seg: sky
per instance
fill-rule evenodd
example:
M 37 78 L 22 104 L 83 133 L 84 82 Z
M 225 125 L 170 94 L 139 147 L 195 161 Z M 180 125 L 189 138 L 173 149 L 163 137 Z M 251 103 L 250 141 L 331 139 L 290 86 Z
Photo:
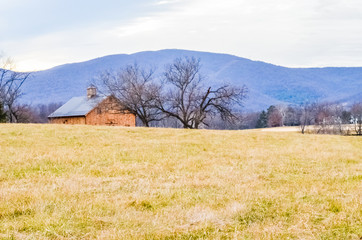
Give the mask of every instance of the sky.
M 362 1 L 357 0 L 190 0 L 74 0 L 0 0 L 0 52 L 2 56 L 11 57 L 20 71 L 31 71 L 47 69 L 61 64 L 84 61 L 112 54 L 129 54 L 142 51 L 169 49 L 182 49 L 232 54 L 241 57 L 272 63 L 278 65 L 290 67 L 357 66 L 362 66 Z

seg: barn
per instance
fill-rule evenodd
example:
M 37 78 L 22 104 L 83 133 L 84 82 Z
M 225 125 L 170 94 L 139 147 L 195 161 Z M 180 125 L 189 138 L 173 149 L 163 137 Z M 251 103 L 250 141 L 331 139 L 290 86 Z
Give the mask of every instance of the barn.
M 87 88 L 87 96 L 73 97 L 67 102 L 51 114 L 48 117 L 50 123 L 59 124 L 76 124 L 99 125 L 109 125 L 135 127 L 136 118 L 135 115 L 124 109 L 117 99 L 112 96 L 97 95 L 97 88 L 93 85 Z

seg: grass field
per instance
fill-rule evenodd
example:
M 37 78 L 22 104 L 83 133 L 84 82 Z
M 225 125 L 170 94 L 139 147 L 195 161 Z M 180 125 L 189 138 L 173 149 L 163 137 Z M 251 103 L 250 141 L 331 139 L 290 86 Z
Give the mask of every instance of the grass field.
M 54 125 L 4 125 L 0 126 L 0 239 L 360 239 L 362 233 L 362 137 L 302 134 L 294 132 L 232 131 L 128 128 Z

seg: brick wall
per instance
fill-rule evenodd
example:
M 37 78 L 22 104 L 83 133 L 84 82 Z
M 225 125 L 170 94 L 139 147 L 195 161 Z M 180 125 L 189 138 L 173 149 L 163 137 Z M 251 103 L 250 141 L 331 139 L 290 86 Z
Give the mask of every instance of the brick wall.
M 90 112 L 86 116 L 86 124 L 95 125 L 106 125 L 127 126 L 134 127 L 136 119 L 134 115 L 128 112 L 121 109 L 121 105 L 119 103 L 116 99 L 112 97 L 108 97 L 95 108 Z
M 56 124 L 85 124 L 86 122 L 86 118 L 83 116 L 79 116 L 81 117 L 64 117 L 52 118 L 48 121 L 51 123 Z

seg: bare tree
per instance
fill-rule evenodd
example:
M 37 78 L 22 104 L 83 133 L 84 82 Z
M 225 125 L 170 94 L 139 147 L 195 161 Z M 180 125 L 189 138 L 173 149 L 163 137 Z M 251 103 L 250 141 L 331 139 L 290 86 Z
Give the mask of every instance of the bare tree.
M 343 134 L 342 118 L 343 106 L 339 104 L 335 103 L 331 103 L 325 102 L 327 103 L 323 103 L 316 105 L 315 112 L 315 123 L 316 131 L 317 133 L 328 134 Z
M 12 122 L 18 122 L 19 115 L 18 114 L 18 108 L 16 107 L 17 101 L 22 94 L 21 89 L 23 83 L 29 78 L 30 73 L 24 72 L 18 72 L 12 71 L 14 65 L 11 59 L 6 59 L 2 64 L 0 68 L 0 103 L 2 106 L 2 108 L 7 117 L 7 121 Z
M 283 116 L 279 108 L 272 105 L 272 106 L 269 107 L 267 111 L 267 123 L 268 127 L 275 127 L 282 126 L 283 124 Z
M 136 115 L 140 119 L 144 126 L 149 127 L 151 122 L 161 120 L 160 110 L 155 107 L 155 102 L 159 97 L 160 89 L 161 87 L 153 82 L 154 71 L 152 70 L 147 71 L 142 69 L 136 64 L 132 65 L 129 65 L 119 71 L 120 72 L 115 73 L 108 71 L 103 72 L 100 76 L 100 80 L 106 89 L 106 91 L 116 97 L 124 107 L 124 109 Z
M 307 102 L 303 104 L 302 103 L 301 110 L 300 125 L 301 129 L 301 133 L 304 134 L 308 125 L 313 124 L 314 120 L 314 116 L 315 108 L 316 104 Z
M 35 114 L 37 117 L 36 122 L 39 123 L 46 123 L 50 120 L 48 120 L 48 116 L 64 104 L 60 103 L 62 102 L 56 102 L 58 103 L 52 102 L 54 103 L 43 104 L 39 104 L 32 108 Z
M 285 112 L 284 125 L 289 126 L 296 126 L 300 125 L 300 109 L 296 107 L 290 106 L 288 106 Z
M 248 112 L 250 113 L 245 113 L 243 114 L 243 118 L 242 129 L 250 129 L 255 128 L 257 127 L 260 115 L 260 113 L 256 112 Z
M 277 109 L 280 115 L 281 119 L 281 126 L 285 126 L 286 125 L 286 121 L 288 110 L 288 106 L 283 104 L 280 104 L 276 106 Z
M 169 85 L 168 92 L 158 99 L 157 106 L 166 116 L 174 118 L 180 121 L 184 128 L 199 128 L 201 124 L 208 125 L 206 121 L 207 117 L 211 117 L 217 114 L 224 120 L 232 121 L 238 118 L 234 111 L 235 106 L 241 107 L 245 98 L 247 90 L 245 86 L 239 88 L 227 85 L 225 85 L 215 88 L 209 87 L 205 87 L 201 84 L 205 77 L 200 73 L 201 64 L 199 59 L 185 57 L 175 59 L 173 63 L 167 66 L 164 75 L 165 82 Z
M 16 117 L 17 123 L 39 123 L 40 121 L 39 116 L 35 108 L 29 105 L 25 104 L 17 104 L 13 109 L 17 117 L 17 119 Z
M 355 103 L 351 108 L 352 119 L 353 121 L 355 131 L 357 135 L 362 135 L 362 102 L 358 102 L 360 103 Z

